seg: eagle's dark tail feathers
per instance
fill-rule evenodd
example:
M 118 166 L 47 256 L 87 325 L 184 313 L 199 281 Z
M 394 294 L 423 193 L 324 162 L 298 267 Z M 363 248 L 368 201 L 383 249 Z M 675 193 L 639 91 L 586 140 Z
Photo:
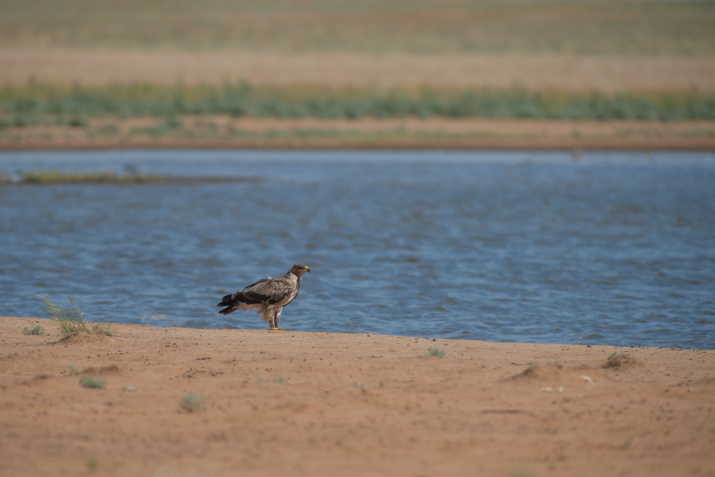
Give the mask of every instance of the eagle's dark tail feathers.
M 223 297 L 220 303 L 217 304 L 217 306 L 228 306 L 224 309 L 217 312 L 223 315 L 227 315 L 237 309 L 232 307 L 236 304 L 236 300 L 234 298 L 234 294 L 230 294 Z
M 232 304 L 234 301 L 234 294 L 231 294 L 224 296 L 221 301 L 217 306 L 224 306 Z
M 233 308 L 229 306 L 229 307 L 219 311 L 218 313 L 223 315 L 227 315 L 231 313 L 237 309 L 235 308 Z

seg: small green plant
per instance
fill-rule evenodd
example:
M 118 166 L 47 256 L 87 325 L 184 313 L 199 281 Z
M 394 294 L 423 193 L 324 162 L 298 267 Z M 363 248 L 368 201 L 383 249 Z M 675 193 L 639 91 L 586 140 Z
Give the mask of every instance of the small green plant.
M 89 470 L 89 471 L 93 473 L 97 471 L 98 467 L 98 462 L 96 458 L 92 455 L 88 455 L 87 457 L 88 461 L 87 462 Z
M 110 324 L 85 322 L 83 318 L 83 314 L 80 310 L 77 300 L 70 295 L 69 297 L 71 306 L 67 307 L 60 304 L 52 302 L 51 297 L 47 296 L 38 295 L 42 300 L 50 315 L 58 324 L 61 332 L 63 336 L 68 337 L 74 336 L 82 332 L 87 332 L 110 336 L 114 334 Z
M 363 389 L 365 388 L 365 384 L 359 383 L 354 383 L 354 387 L 362 388 Z
M 632 356 L 627 353 L 615 351 L 609 355 L 606 362 L 603 366 L 605 368 L 619 369 L 623 367 L 638 366 L 642 363 L 639 360 Z
M 106 383 L 105 379 L 100 376 L 95 376 L 83 375 L 80 379 L 80 385 L 87 388 L 94 389 L 106 389 Z
M 509 476 L 510 477 L 531 477 L 531 473 L 524 469 L 517 469 L 508 474 Z
M 91 333 L 104 335 L 108 336 L 112 336 L 115 334 L 111 328 L 111 324 L 97 323 L 93 323 L 91 327 Z
M 432 356 L 443 357 L 447 354 L 446 353 L 445 351 L 439 348 L 435 347 L 429 347 L 428 355 Z
M 79 372 L 75 367 L 71 365 L 67 365 L 68 368 L 71 375 L 78 375 L 79 373 Z
M 288 380 L 284 377 L 277 377 L 272 380 L 273 382 L 282 383 L 286 383 L 287 381 Z
M 24 327 L 23 334 L 26 335 L 44 335 L 45 333 L 43 329 L 40 325 L 37 325 L 37 326 L 31 329 L 28 327 Z
M 203 395 L 196 393 L 192 391 L 187 395 L 182 397 L 180 403 L 180 407 L 185 410 L 189 412 L 199 412 L 204 410 L 204 403 L 205 399 Z
M 51 297 L 39 295 L 50 314 L 51 318 L 59 324 L 61 333 L 65 336 L 72 336 L 84 331 L 88 331 L 87 324 L 83 319 L 83 314 L 79 309 L 78 303 L 69 295 L 71 306 L 66 307 L 58 303 L 52 303 Z

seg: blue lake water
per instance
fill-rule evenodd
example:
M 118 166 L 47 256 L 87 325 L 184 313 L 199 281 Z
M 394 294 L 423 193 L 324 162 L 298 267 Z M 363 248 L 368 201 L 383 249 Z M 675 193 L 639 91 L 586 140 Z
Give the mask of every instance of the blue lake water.
M 222 176 L 254 178 L 252 182 L 136 185 L 0 185 L 0 316 L 48 316 L 38 295 L 49 295 L 66 305 L 70 294 L 77 298 L 87 320 L 183 327 L 264 329 L 268 326 L 252 313 L 236 312 L 225 317 L 217 314 L 219 298 L 263 277 L 283 275 L 294 262 L 306 262 L 313 272 L 305 276 L 299 299 L 284 309 L 281 325 L 292 330 L 371 333 L 498 341 L 715 348 L 715 155 L 702 153 L 585 153 L 578 159 L 560 152 L 256 152 L 188 150 L 184 151 L 0 152 L 0 171 L 10 175 L 22 170 L 53 169 L 86 171 L 135 169 L 175 176 Z

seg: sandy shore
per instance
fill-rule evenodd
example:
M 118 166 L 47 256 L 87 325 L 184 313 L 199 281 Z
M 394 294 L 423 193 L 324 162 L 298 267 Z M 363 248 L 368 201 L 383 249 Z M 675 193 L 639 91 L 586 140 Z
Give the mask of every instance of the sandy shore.
M 186 84 L 216 84 L 244 80 L 257 84 L 373 85 L 379 87 L 419 85 L 423 84 L 465 87 L 491 87 L 502 88 L 518 85 L 531 89 L 555 88 L 560 90 L 613 92 L 627 90 L 715 90 L 715 62 L 710 58 L 638 57 L 610 57 L 567 55 L 488 55 L 482 54 L 432 55 L 387 54 L 379 56 L 346 52 L 289 54 L 270 52 L 224 51 L 189 51 L 165 49 L 133 50 L 50 48 L 37 49 L 0 47 L 0 84 L 20 84 L 31 80 L 45 82 L 96 85 L 138 81 L 159 84 L 173 84 L 180 81 Z
M 715 351 L 564 345 L 547 345 L 423 339 L 377 335 L 162 328 L 114 324 L 115 336 L 84 335 L 61 341 L 57 326 L 50 320 L 2 317 L 0 321 L 0 475 L 5 477 L 39 475 L 179 476 L 260 475 L 540 476 L 634 476 L 715 475 Z M 204 396 L 203 409 L 188 413 L 179 402 L 191 392 Z M 78 379 L 84 374 L 106 378 L 106 390 L 81 387 Z M 628 355 L 619 367 L 604 367 L 613 351 Z M 23 335 L 23 328 L 41 325 L 47 333 L 42 336 Z M 430 346 L 445 351 L 444 358 L 428 355 Z
M 162 122 L 156 118 L 138 118 L 123 120 L 112 118 L 95 118 L 84 128 L 52 126 L 14 127 L 0 131 L 0 150 L 55 150 L 185 148 L 262 149 L 404 149 L 485 150 L 636 150 L 715 151 L 715 121 L 688 121 L 670 122 L 648 121 L 582 121 L 507 119 L 494 120 L 475 118 L 453 119 L 448 118 L 342 119 L 337 120 L 258 118 L 233 118 L 226 116 L 186 116 L 181 118 L 183 125 L 181 129 L 158 136 L 134 132 Z M 114 128 L 114 135 L 101 134 L 107 127 Z M 237 136 L 231 131 L 241 131 L 243 136 Z

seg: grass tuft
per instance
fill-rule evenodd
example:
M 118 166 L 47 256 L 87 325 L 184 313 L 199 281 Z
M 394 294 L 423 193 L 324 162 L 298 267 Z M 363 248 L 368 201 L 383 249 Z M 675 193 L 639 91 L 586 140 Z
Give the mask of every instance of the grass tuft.
M 80 379 L 80 385 L 87 388 L 94 389 L 106 389 L 106 382 L 104 378 L 100 376 L 95 376 L 83 375 Z
M 447 354 L 445 351 L 439 348 L 435 347 L 429 347 L 429 349 L 428 353 L 430 356 L 443 357 Z
M 78 303 L 72 296 L 69 296 L 71 306 L 67 307 L 57 303 L 53 303 L 51 297 L 39 295 L 50 314 L 51 318 L 55 320 L 58 324 L 62 335 L 66 337 L 71 337 L 83 332 L 112 336 L 114 331 L 111 328 L 111 324 L 95 323 L 85 322 L 83 318 L 83 313 L 80 311 Z
M 632 356 L 627 353 L 615 351 L 609 355 L 606 362 L 603 366 L 604 368 L 619 369 L 626 367 L 638 366 L 642 363 L 639 360 Z
M 24 327 L 23 332 L 24 335 L 44 335 L 45 333 L 43 329 L 40 325 L 37 325 L 37 326 L 31 329 L 28 327 Z
M 91 333 L 96 334 L 108 336 L 113 336 L 114 332 L 111 327 L 111 324 L 107 323 L 93 323 L 91 327 Z
M 182 397 L 180 403 L 180 407 L 188 412 L 194 413 L 195 412 L 199 412 L 204 410 L 204 405 L 205 399 L 203 395 L 196 393 L 192 391 L 187 395 Z
M 83 319 L 83 314 L 79 309 L 78 302 L 71 296 L 69 296 L 71 306 L 67 307 L 51 301 L 51 297 L 39 295 L 50 314 L 51 318 L 57 322 L 60 327 L 61 333 L 65 336 L 74 336 L 84 331 L 88 331 L 88 325 Z
M 92 455 L 88 455 L 87 459 L 87 463 L 89 471 L 93 473 L 97 472 L 98 468 L 98 462 L 96 458 Z

